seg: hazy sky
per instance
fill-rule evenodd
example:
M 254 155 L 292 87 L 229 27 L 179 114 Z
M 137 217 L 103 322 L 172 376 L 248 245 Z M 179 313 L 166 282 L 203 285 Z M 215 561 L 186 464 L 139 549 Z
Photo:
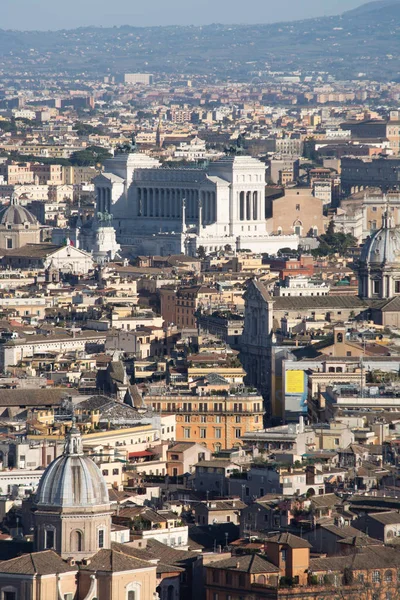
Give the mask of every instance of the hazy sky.
M 0 0 L 0 29 L 58 29 L 92 25 L 100 26 L 121 25 L 127 24 L 140 26 L 153 25 L 227 23 L 264 23 L 282 20 L 291 20 L 333 14 L 338 14 L 363 3 L 363 0 Z

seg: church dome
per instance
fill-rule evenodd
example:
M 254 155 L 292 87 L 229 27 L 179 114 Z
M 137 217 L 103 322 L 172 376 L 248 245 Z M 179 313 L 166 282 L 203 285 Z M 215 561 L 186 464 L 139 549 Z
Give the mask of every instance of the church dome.
M 73 426 L 67 436 L 63 455 L 52 461 L 45 471 L 40 481 L 34 503 L 42 508 L 71 508 L 84 509 L 106 505 L 109 506 L 109 497 L 106 483 L 101 472 L 95 463 L 83 453 L 81 436 L 79 430 Z
M 34 215 L 25 208 L 17 204 L 12 204 L 0 212 L 0 221 L 1 225 L 10 225 L 14 226 L 19 225 L 23 225 L 27 223 L 31 225 L 39 225 L 38 221 Z
M 385 212 L 381 229 L 377 230 L 365 243 L 361 255 L 361 264 L 367 266 L 376 264 L 395 263 L 400 263 L 400 228 L 394 226 L 391 218 L 388 218 Z

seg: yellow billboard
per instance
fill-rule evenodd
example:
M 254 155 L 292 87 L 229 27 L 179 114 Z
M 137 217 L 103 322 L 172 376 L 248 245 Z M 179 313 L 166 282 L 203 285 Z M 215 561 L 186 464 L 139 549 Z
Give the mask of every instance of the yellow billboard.
M 286 375 L 285 379 L 286 385 L 286 394 L 304 394 L 304 371 L 300 370 L 290 370 L 286 371 Z

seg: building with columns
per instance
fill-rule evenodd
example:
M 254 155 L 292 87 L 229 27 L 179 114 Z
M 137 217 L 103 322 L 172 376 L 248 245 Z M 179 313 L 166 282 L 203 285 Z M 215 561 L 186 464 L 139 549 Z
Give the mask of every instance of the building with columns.
M 388 209 L 382 214 L 382 227 L 374 233 L 364 244 L 358 269 L 359 281 L 359 295 L 364 298 L 379 299 L 388 299 L 400 294 L 400 228 L 395 226 L 393 217 L 389 215 Z
M 137 152 L 119 153 L 105 162 L 103 173 L 95 178 L 97 205 L 97 213 L 112 214 L 118 244 L 130 247 L 133 254 L 157 254 L 164 255 L 180 253 L 195 255 L 199 247 L 203 246 L 207 252 L 218 251 L 228 245 L 237 250 L 248 249 L 257 252 L 276 253 L 281 247 L 298 248 L 299 235 L 272 235 L 267 231 L 265 217 L 265 165 L 257 159 L 242 155 L 226 156 L 209 164 L 207 168 L 164 168 L 158 160 Z M 91 241 L 83 241 L 82 247 L 87 247 Z

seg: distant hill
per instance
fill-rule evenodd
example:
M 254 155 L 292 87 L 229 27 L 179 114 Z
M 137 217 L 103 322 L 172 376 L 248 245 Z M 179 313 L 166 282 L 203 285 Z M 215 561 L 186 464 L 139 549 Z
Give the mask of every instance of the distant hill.
M 371 15 L 371 13 L 376 13 L 382 10 L 387 11 L 393 11 L 395 15 L 400 13 L 400 0 L 375 0 L 364 4 L 351 10 L 345 12 L 344 15 L 350 16 L 354 16 Z
M 25 78 L 49 73 L 74 75 L 89 74 L 96 76 L 126 72 L 141 71 L 170 74 L 203 75 L 214 81 L 220 79 L 248 80 L 262 79 L 267 71 L 298 72 L 305 74 L 327 72 L 338 78 L 345 79 L 361 77 L 383 81 L 400 81 L 400 1 L 381 0 L 366 4 L 338 16 L 309 19 L 301 21 L 259 25 L 230 25 L 146 27 L 81 28 L 69 31 L 47 32 L 21 32 L 0 30 L 0 78 L 10 74 Z

